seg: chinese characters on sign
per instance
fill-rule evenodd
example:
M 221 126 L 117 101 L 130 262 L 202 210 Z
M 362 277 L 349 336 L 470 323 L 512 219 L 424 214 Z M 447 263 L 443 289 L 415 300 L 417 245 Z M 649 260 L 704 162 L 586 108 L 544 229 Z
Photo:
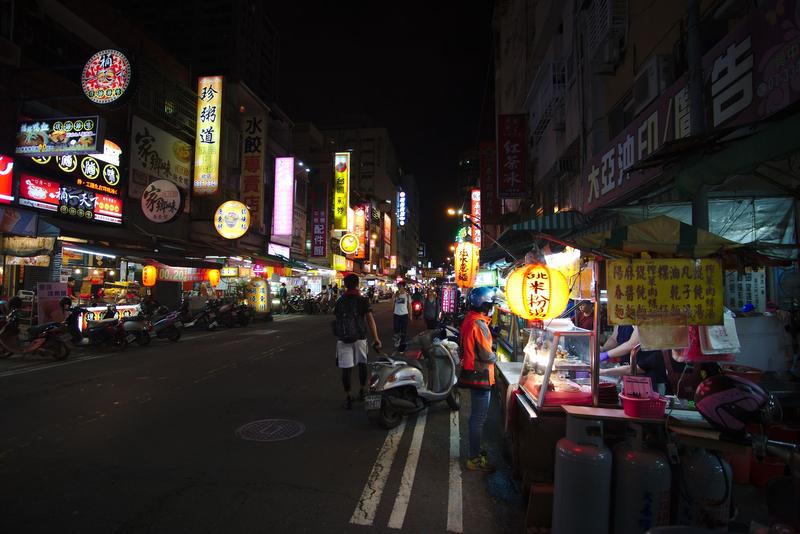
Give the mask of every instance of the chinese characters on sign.
M 250 209 L 253 218 L 259 230 L 263 230 L 264 222 L 263 210 L 264 196 L 264 176 L 266 133 L 267 120 L 263 114 L 244 117 L 242 136 L 242 153 L 240 191 L 241 199 Z
M 756 312 L 763 313 L 766 309 L 766 272 L 764 268 L 756 271 L 748 270 L 741 274 L 734 270 L 726 271 L 725 276 L 726 298 L 725 303 L 727 307 L 733 310 L 740 310 L 747 304 L 752 304 Z
M 345 256 L 340 255 L 336 254 L 332 254 L 332 268 L 337 271 L 343 271 L 347 270 L 347 262 Z
M 16 146 L 15 151 L 16 155 L 37 156 L 42 157 L 69 154 L 95 154 L 103 144 L 104 138 L 104 125 L 97 116 L 45 119 L 22 122 L 16 135 Z
M 368 216 L 369 204 L 362 204 L 357 206 L 354 211 L 354 225 L 353 232 L 357 238 L 358 242 L 358 247 L 356 252 L 353 257 L 356 259 L 364 259 L 366 256 L 366 227 Z
M 350 152 L 336 152 L 334 162 L 334 199 L 333 208 L 334 230 L 348 231 L 349 184 L 350 172 Z
M 104 150 L 102 154 L 83 155 L 67 154 L 55 156 L 36 156 L 30 158 L 32 162 L 45 168 L 57 175 L 67 177 L 76 184 L 90 190 L 115 196 L 121 195 L 119 185 L 120 181 L 119 160 L 122 152 L 118 145 L 108 140 L 104 140 Z
M 217 192 L 219 185 L 219 166 L 222 119 L 222 100 L 223 76 L 210 76 L 198 78 L 197 126 L 196 124 L 195 158 L 193 189 L 195 195 L 212 195 Z
M 721 325 L 723 318 L 723 274 L 719 260 L 662 259 L 658 260 L 621 260 L 609 261 L 607 266 L 608 314 L 610 324 L 637 324 L 637 316 L 644 314 L 665 313 L 686 313 L 688 325 Z
M 384 213 L 383 235 L 384 247 L 384 258 L 389 260 L 391 253 L 391 246 L 392 236 L 391 219 L 388 213 Z
M 21 205 L 87 220 L 94 220 L 118 224 L 122 223 L 122 202 L 120 198 L 98 193 L 74 186 L 64 184 L 22 173 L 20 177 L 19 201 Z
M 399 228 L 405 226 L 406 218 L 406 194 L 403 190 L 398 192 L 397 200 L 396 215 Z
M 132 76 L 132 69 L 129 60 L 122 52 L 112 49 L 106 49 L 96 53 L 85 63 L 81 77 L 81 86 L 87 98 L 95 104 L 106 105 L 113 103 L 123 97 L 130 84 Z
M 214 225 L 218 233 L 225 239 L 237 239 L 243 236 L 249 228 L 250 224 L 250 214 L 248 209 L 243 203 L 236 201 L 225 201 L 217 210 L 214 217 Z
M 273 211 L 272 236 L 287 236 L 291 239 L 293 227 L 294 205 L 294 157 L 280 157 L 275 159 L 275 182 Z
M 497 115 L 497 149 L 498 153 L 497 162 L 497 190 L 499 198 L 527 198 L 529 194 L 529 182 L 527 178 L 527 153 L 526 116 L 523 114 Z
M 328 226 L 328 189 L 327 184 L 323 181 L 319 180 L 312 183 L 311 192 L 312 225 L 312 230 L 311 257 L 326 257 L 329 239 Z
M 390 269 L 396 269 L 397 267 L 397 256 L 395 255 L 391 255 L 390 260 Z
M 482 221 L 481 216 L 481 189 L 471 189 L 471 214 L 472 222 L 475 223 L 480 226 Z M 475 245 L 480 248 L 481 246 L 481 231 L 476 224 L 473 224 L 471 229 L 472 235 L 472 240 Z
M 442 312 L 446 314 L 455 313 L 456 311 L 456 305 L 457 291 L 455 287 L 451 286 L 446 286 L 442 288 L 442 302 L 441 304 Z
M 148 185 L 143 192 L 141 199 L 141 208 L 143 213 L 148 220 L 157 223 L 162 223 L 169 222 L 177 216 L 180 210 L 181 204 L 181 192 L 175 184 L 167 180 L 156 180 Z
M 134 115 L 132 119 L 130 173 L 128 195 L 133 198 L 140 198 L 144 189 L 150 182 L 160 179 L 168 180 L 183 190 L 184 195 L 188 197 L 190 185 L 190 171 L 192 156 L 192 147 L 187 143 Z

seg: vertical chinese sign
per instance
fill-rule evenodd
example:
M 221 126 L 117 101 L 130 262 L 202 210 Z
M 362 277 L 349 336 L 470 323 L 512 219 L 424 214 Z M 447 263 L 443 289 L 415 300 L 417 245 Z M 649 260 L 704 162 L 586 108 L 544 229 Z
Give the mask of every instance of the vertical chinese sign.
M 500 202 L 497 193 L 496 164 L 496 150 L 494 142 L 490 141 L 480 142 L 479 153 L 480 189 L 482 204 L 482 221 L 486 224 L 498 224 L 500 217 Z
M 723 320 L 723 273 L 719 260 L 659 259 L 655 260 L 623 260 L 609 261 L 607 265 L 608 315 L 610 324 L 636 324 L 645 316 L 655 314 L 684 314 L 689 325 L 721 325 Z
M 326 182 L 319 180 L 312 184 L 311 193 L 312 225 L 312 242 L 311 257 L 327 257 L 327 246 L 329 241 L 328 224 L 328 188 Z
M 481 231 L 478 226 L 482 227 L 481 210 L 481 189 L 471 189 L 471 218 L 473 223 L 478 223 L 472 225 L 472 241 L 477 247 L 481 248 Z
M 525 114 L 515 114 L 511 115 L 498 115 L 497 120 L 497 190 L 499 198 L 526 198 L 530 197 L 529 183 L 527 176 L 527 151 L 526 118 Z
M 349 184 L 350 174 L 350 152 L 336 152 L 334 162 L 334 201 L 333 208 L 334 230 L 348 231 Z
M 293 227 L 294 207 L 294 157 L 280 157 L 275 159 L 275 179 L 274 200 L 272 224 L 272 237 L 288 237 L 288 243 L 291 243 Z
M 364 259 L 366 256 L 366 225 L 367 221 L 368 205 L 365 204 L 357 205 L 354 211 L 354 223 L 353 232 L 358 239 L 358 247 L 356 253 L 352 255 L 352 258 L 359 259 Z
M 264 181 L 263 174 L 265 162 L 265 155 L 266 135 L 265 128 L 267 123 L 264 114 L 244 117 L 242 136 L 242 155 L 240 188 L 241 200 L 250 210 L 252 218 L 256 223 L 257 229 L 263 232 L 264 228 Z
M 222 76 L 199 77 L 198 86 L 197 119 L 195 149 L 195 163 L 193 185 L 195 195 L 204 196 L 216 194 L 219 187 L 219 168 L 222 116 L 222 100 L 223 80 Z
M 392 236 L 391 219 L 388 213 L 384 213 L 383 235 L 384 245 L 384 258 L 388 260 L 391 255 L 391 244 Z

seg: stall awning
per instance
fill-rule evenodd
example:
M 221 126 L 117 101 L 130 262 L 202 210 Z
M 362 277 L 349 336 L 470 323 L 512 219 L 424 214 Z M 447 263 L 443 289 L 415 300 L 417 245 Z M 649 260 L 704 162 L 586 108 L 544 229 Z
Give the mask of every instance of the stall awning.
M 484 240 L 485 246 L 481 251 L 480 264 L 492 263 L 505 258 L 510 260 L 524 256 L 537 240 L 536 233 L 546 233 L 557 235 L 565 233 L 573 229 L 579 224 L 583 217 L 578 211 L 564 211 L 558 213 L 550 214 L 514 224 L 505 230 L 496 241 L 500 243 L 490 243 L 489 239 Z
M 564 230 L 571 230 L 579 224 L 582 217 L 580 213 L 573 211 L 563 211 L 545 216 L 538 217 L 519 223 L 512 225 L 508 231 L 520 231 L 553 232 Z

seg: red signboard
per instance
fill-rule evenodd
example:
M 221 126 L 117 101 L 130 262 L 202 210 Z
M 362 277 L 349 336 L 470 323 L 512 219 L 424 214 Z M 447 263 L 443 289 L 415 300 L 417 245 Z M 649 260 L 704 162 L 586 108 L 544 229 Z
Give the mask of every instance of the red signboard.
M 472 224 L 472 241 L 477 247 L 481 247 L 481 231 L 478 226 L 482 227 L 481 208 L 481 189 L 471 189 L 471 219 L 478 225 Z
M 0 155 L 0 204 L 10 204 L 14 199 L 12 191 L 13 165 L 13 159 L 8 156 Z
M 530 196 L 529 181 L 527 177 L 527 151 L 526 118 L 525 114 L 497 115 L 497 189 L 499 198 L 526 198 Z
M 98 193 L 69 184 L 65 184 L 42 178 L 25 174 L 20 174 L 19 201 L 20 205 L 58 213 L 62 215 L 91 221 L 95 220 L 117 224 L 122 224 L 122 202 L 120 198 Z
M 482 205 L 482 221 L 486 224 L 498 224 L 501 215 L 500 211 L 500 202 L 497 192 L 496 165 L 496 150 L 495 143 L 491 141 L 480 142 L 479 153 L 480 188 Z
M 391 255 L 391 236 L 392 232 L 391 227 L 391 220 L 388 214 L 384 213 L 383 238 L 384 236 L 384 258 L 388 260 Z
M 753 12 L 703 57 L 706 124 L 709 129 L 735 127 L 763 119 L 800 100 L 800 66 L 797 59 L 800 46 L 800 2 L 796 0 L 770 0 Z M 636 119 L 589 160 L 582 181 L 582 212 L 587 213 L 628 195 L 661 174 L 659 166 L 629 173 L 629 167 L 647 158 L 667 143 L 690 135 L 690 115 L 687 76 L 683 76 L 638 115 Z

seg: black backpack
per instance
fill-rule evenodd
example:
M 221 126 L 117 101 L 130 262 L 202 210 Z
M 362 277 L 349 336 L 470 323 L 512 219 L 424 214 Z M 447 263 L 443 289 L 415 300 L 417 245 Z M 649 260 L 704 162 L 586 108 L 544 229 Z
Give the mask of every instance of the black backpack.
M 359 317 L 358 310 L 359 298 L 352 296 L 342 296 L 336 303 L 334 312 L 336 319 L 332 323 L 333 332 L 337 339 L 345 343 L 353 343 L 358 340 L 366 338 L 366 329 L 363 320 Z

